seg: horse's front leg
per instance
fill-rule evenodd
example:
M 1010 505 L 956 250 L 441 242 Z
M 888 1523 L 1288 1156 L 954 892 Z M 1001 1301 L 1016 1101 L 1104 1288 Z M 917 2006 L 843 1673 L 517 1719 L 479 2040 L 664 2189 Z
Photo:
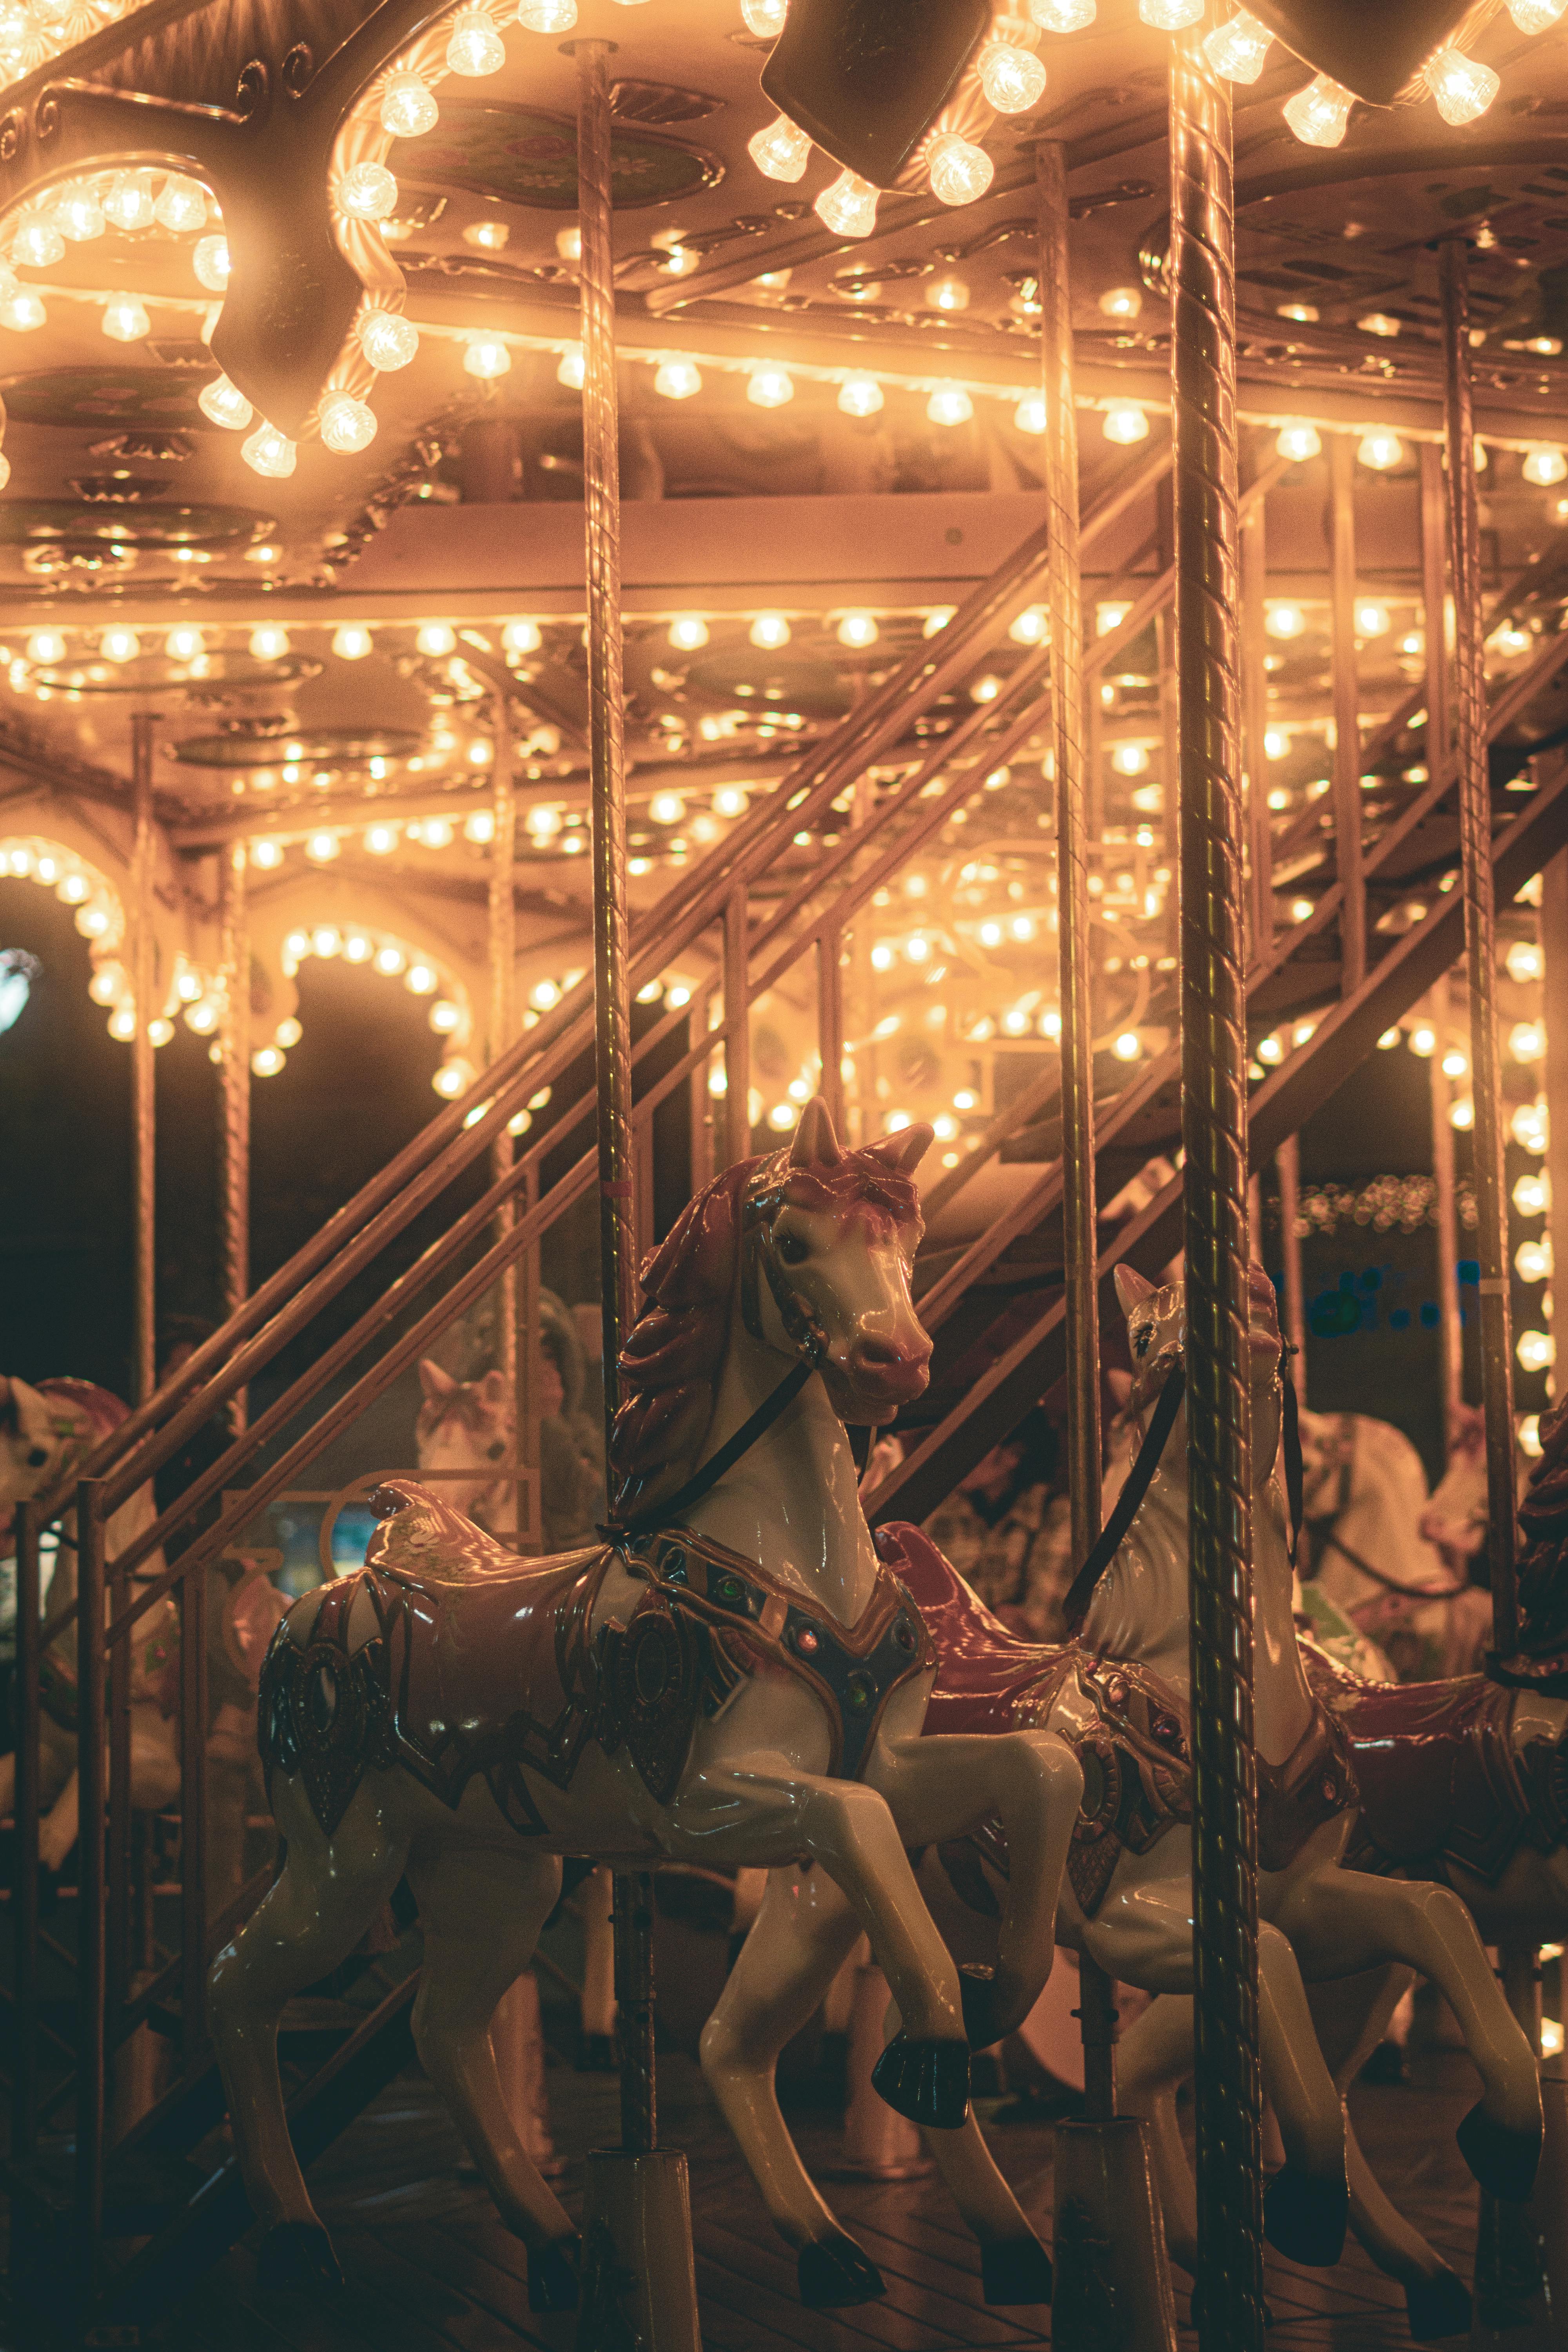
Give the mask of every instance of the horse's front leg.
M 964 2016 L 972 2046 L 985 2048 L 1023 2023 L 1048 1979 L 1054 1958 L 1056 1913 L 1072 1832 L 1083 1793 L 1083 1772 L 1073 1751 L 1054 1733 L 1027 1731 L 997 1735 L 883 1738 L 868 1778 L 886 1797 L 905 1846 L 939 1844 L 973 1830 L 990 1815 L 999 1817 L 1006 1838 L 1010 1866 L 994 1979 L 969 1973 L 963 1979 Z

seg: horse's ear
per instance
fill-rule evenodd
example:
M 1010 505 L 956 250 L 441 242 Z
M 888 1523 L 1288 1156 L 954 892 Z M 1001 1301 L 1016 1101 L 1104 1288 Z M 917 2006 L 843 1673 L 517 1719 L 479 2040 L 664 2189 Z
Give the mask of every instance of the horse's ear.
M 423 1359 L 419 1364 L 418 1370 L 422 1391 L 426 1401 L 432 1402 L 449 1396 L 456 1391 L 459 1384 L 455 1378 L 447 1372 L 433 1359 Z
M 498 1404 L 504 1401 L 506 1393 L 506 1377 L 500 1370 L 492 1369 L 485 1373 L 478 1385 L 484 1401 L 489 1404 Z
M 927 1123 L 917 1122 L 890 1135 L 879 1139 L 865 1148 L 868 1155 L 877 1159 L 885 1166 L 898 1172 L 911 1175 L 934 1139 L 934 1129 Z
M 834 1128 L 828 1106 L 820 1095 L 809 1101 L 803 1111 L 790 1151 L 790 1166 L 805 1169 L 838 1167 L 843 1156 Z
M 1114 1269 L 1113 1279 L 1117 1298 L 1124 1316 L 1130 1316 L 1134 1307 L 1154 1296 L 1156 1286 L 1130 1265 L 1120 1264 Z

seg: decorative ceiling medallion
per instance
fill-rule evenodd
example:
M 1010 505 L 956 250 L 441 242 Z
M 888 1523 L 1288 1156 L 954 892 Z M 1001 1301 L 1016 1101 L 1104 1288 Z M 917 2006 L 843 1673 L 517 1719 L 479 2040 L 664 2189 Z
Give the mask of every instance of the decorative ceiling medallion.
M 700 91 L 655 81 L 623 79 L 614 82 L 608 94 L 611 111 L 620 121 L 662 125 L 700 120 L 721 110 L 728 101 Z
M 197 382 L 152 367 L 65 368 L 12 376 L 0 382 L 0 391 L 11 419 L 31 425 L 86 427 L 177 428 L 205 433 L 216 432 L 196 404 Z
M 55 542 L 78 546 L 104 541 L 144 547 L 218 547 L 263 540 L 277 530 L 277 521 L 252 509 L 221 505 L 168 505 L 128 514 L 121 511 L 99 511 L 75 501 L 60 499 L 21 499 L 0 502 L 0 546 Z
M 164 496 L 171 486 L 164 477 L 135 475 L 125 469 L 108 473 L 81 475 L 70 478 L 68 486 L 78 498 L 89 504 L 135 505 L 147 499 Z
M 437 184 L 527 206 L 576 213 L 578 201 L 575 125 L 572 119 L 524 107 L 443 100 L 438 128 L 414 140 L 395 142 L 389 164 L 401 185 Z M 633 209 L 680 200 L 719 184 L 725 174 L 722 160 L 708 152 L 616 126 L 612 132 L 612 199 L 616 209 Z
M 691 666 L 685 679 L 688 692 L 731 709 L 740 705 L 760 723 L 786 711 L 815 719 L 831 719 L 844 715 L 850 707 L 850 689 L 830 665 L 806 656 L 759 656 L 752 648 L 738 647 L 730 652 L 718 652 Z
M 174 759 L 186 765 L 235 769 L 270 767 L 294 763 L 328 762 L 341 766 L 378 758 L 403 761 L 420 752 L 424 739 L 417 730 L 391 729 L 374 730 L 323 729 L 291 731 L 267 722 L 267 733 L 237 730 L 189 739 L 174 747 Z M 288 665 L 266 665 L 274 676 L 281 676 Z
M 135 462 L 174 464 L 187 461 L 195 454 L 195 445 L 180 434 L 149 431 L 131 431 L 114 435 L 90 445 L 89 454 L 97 458 L 117 458 Z
M 40 667 L 34 673 L 36 681 L 58 692 L 88 695 L 113 695 L 184 690 L 200 699 L 216 688 L 240 689 L 275 688 L 319 676 L 324 664 L 305 656 L 292 656 L 265 663 L 237 653 L 206 655 L 184 664 L 160 655 L 148 655 L 122 664 L 91 657 L 68 664 Z

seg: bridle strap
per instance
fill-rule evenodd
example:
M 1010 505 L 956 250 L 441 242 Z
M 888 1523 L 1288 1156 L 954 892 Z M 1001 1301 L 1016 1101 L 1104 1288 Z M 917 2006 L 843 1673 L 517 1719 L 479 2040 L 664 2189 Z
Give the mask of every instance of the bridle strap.
M 1297 1569 L 1304 1507 L 1304 1468 L 1300 1440 L 1298 1395 L 1287 1361 L 1281 1365 L 1282 1392 L 1282 1432 L 1285 1481 L 1290 1528 L 1289 1559 L 1293 1570 Z
M 730 1468 L 762 1437 L 805 1387 L 816 1367 L 803 1359 L 797 1362 L 730 1439 L 672 1496 L 619 1521 L 605 1521 L 598 1531 L 616 1545 L 642 1537 L 679 1519 L 690 1507 L 707 1495 Z
M 1158 1467 L 1184 1395 L 1184 1367 L 1178 1360 L 1162 1389 L 1145 1435 L 1103 1531 L 1075 1578 L 1063 1606 L 1068 1630 L 1078 1633 L 1096 1588 L 1126 1536 Z

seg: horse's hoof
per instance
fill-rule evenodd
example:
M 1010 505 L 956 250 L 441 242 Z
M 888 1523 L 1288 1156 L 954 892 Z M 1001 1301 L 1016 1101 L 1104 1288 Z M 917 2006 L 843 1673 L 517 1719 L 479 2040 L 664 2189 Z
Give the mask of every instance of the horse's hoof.
M 970 2050 L 990 2049 L 1002 2036 L 995 2020 L 995 1969 L 984 1963 L 963 1963 L 959 1971 L 963 2021 Z
M 812 2242 L 800 2250 L 797 2258 L 798 2292 L 803 2305 L 810 2308 L 848 2307 L 879 2299 L 888 2292 L 881 2273 L 851 2237 L 841 2231 L 828 2239 Z
M 873 2069 L 871 2081 L 879 2096 L 898 2113 L 923 2128 L 960 2129 L 968 2114 L 969 2052 L 967 2042 L 949 2040 L 914 2041 L 901 2032 L 887 2045 Z
M 618 2072 L 619 2060 L 614 2035 L 584 2033 L 581 2038 L 577 2064 L 578 2071 L 593 2074 L 606 2074 Z
M 1409 2333 L 1415 2341 L 1423 2342 L 1456 2336 L 1468 2336 L 1471 2324 L 1471 2295 L 1459 2276 L 1446 2267 L 1430 2279 L 1420 2280 L 1405 2287 Z
M 1529 2199 L 1535 2181 L 1542 2140 L 1539 2126 L 1533 2132 L 1518 2132 L 1493 2122 L 1479 2104 L 1468 2112 L 1457 2129 L 1456 2140 L 1469 2169 L 1483 2189 L 1500 2200 L 1521 2204 Z
M 1272 2248 L 1307 2267 L 1328 2267 L 1337 2263 L 1342 2252 L 1348 2220 L 1348 2188 L 1343 2172 L 1334 2179 L 1322 2179 L 1303 2172 L 1287 2164 L 1268 2184 L 1264 2196 L 1265 2236 Z
M 578 2304 L 578 2264 L 582 2240 L 574 2235 L 555 2241 L 543 2249 L 528 2251 L 528 2302 L 531 2312 L 538 2314 L 574 2311 Z
M 1038 2238 L 1032 2235 L 986 2243 L 982 2249 L 982 2275 L 984 2304 L 991 2305 L 1049 2305 L 1053 2289 L 1052 2263 Z
M 301 2294 L 316 2299 L 325 2299 L 342 2292 L 346 2282 L 327 2232 L 320 2224 L 293 2221 L 274 2225 L 261 2242 L 257 2258 L 257 2286 L 264 2293 Z

